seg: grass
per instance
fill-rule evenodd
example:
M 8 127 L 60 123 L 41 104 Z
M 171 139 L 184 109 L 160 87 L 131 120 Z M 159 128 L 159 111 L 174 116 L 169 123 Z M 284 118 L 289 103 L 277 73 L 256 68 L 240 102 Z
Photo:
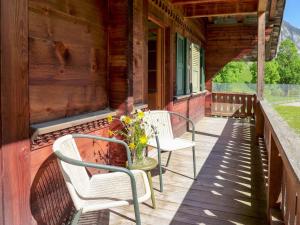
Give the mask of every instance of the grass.
M 284 96 L 268 95 L 263 96 L 265 97 L 268 102 L 273 103 L 284 103 L 291 102 L 295 101 L 300 100 L 300 97 L 298 96 L 294 96 L 288 97 Z
M 277 105 L 278 106 L 274 106 L 276 111 L 282 116 L 284 120 L 286 120 L 289 125 L 299 134 L 300 134 L 300 107 L 293 106 L 289 106 Z

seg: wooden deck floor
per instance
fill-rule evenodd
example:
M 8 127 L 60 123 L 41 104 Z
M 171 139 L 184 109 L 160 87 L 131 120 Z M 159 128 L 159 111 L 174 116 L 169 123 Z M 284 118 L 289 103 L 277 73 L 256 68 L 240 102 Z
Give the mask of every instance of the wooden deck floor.
M 266 224 L 265 207 L 266 202 L 265 195 L 265 188 L 263 166 L 266 159 L 264 151 L 256 147 L 254 136 L 254 126 L 248 122 L 241 120 L 218 118 L 205 118 L 196 125 L 197 159 L 197 165 L 198 175 L 196 181 L 192 179 L 192 151 L 188 149 L 176 152 L 172 156 L 169 166 L 164 172 L 164 192 L 155 191 L 157 203 L 157 209 L 151 209 L 151 199 L 145 204 L 140 205 L 142 224 L 161 225 L 170 224 L 174 225 L 181 224 L 204 224 L 208 225 L 245 224 L 261 225 Z M 129 206 L 110 210 L 106 210 L 97 215 L 87 215 L 87 218 L 82 218 L 82 224 L 100 224 L 93 222 L 99 219 L 101 224 L 134 224 L 134 215 L 132 206 Z M 154 174 L 154 187 L 159 188 L 158 176 Z M 182 136 L 187 138 L 191 138 L 191 133 L 187 133 Z M 163 154 L 165 163 L 168 154 Z

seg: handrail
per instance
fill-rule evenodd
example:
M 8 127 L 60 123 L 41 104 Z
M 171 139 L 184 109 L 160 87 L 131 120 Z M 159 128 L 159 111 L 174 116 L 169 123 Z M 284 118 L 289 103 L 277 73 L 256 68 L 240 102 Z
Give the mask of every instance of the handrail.
M 295 224 L 295 223 L 299 224 L 300 212 L 299 208 L 300 202 L 300 153 L 299 149 L 300 143 L 300 137 L 295 134 L 288 125 L 266 101 L 260 101 L 257 106 L 261 109 L 256 111 L 257 118 L 262 118 L 257 120 L 257 125 L 259 135 L 262 129 L 268 155 L 268 174 L 267 197 L 267 209 L 269 222 L 272 215 L 273 209 L 278 209 L 278 201 L 282 211 L 283 219 L 285 224 Z
M 300 182 L 300 137 L 292 131 L 288 124 L 281 117 L 272 107 L 270 104 L 265 101 L 261 101 L 260 104 L 265 120 L 270 126 L 273 137 L 277 147 L 280 153 L 282 158 L 288 160 L 286 161 L 291 167 L 291 168 L 297 177 Z

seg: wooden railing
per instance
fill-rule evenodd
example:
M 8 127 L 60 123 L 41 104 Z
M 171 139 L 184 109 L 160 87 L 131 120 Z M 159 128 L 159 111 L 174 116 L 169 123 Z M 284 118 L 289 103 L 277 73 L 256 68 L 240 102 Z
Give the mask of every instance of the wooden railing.
M 267 149 L 268 157 L 266 186 L 267 188 L 267 210 L 269 222 L 272 222 L 272 216 L 278 217 L 279 220 L 283 220 L 285 224 L 300 225 L 300 137 L 292 131 L 288 124 L 281 118 L 269 104 L 263 101 L 257 103 L 256 95 L 235 93 L 218 93 L 212 93 L 211 104 L 211 116 L 220 116 L 241 118 L 250 117 L 255 118 L 258 149 L 262 146 L 258 143 L 263 143 Z
M 273 110 L 272 106 L 268 105 L 266 102 L 262 101 L 259 105 L 256 116 L 256 123 L 257 133 L 264 137 L 265 142 L 268 154 L 268 168 L 267 191 L 267 206 L 268 218 L 270 219 L 276 209 L 281 213 L 285 224 L 300 224 L 300 184 L 299 180 L 300 176 L 300 137 L 293 132 L 286 122 L 282 120 L 280 116 Z
M 216 92 L 212 94 L 211 116 L 221 116 L 230 117 L 241 118 L 250 117 L 254 118 L 256 101 L 256 95 L 254 94 L 231 93 Z

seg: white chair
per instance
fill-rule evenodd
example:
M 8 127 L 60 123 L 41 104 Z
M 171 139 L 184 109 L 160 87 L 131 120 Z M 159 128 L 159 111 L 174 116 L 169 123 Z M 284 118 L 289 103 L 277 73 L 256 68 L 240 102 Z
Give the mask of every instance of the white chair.
M 140 225 L 141 223 L 138 203 L 143 202 L 149 199 L 151 195 L 149 184 L 146 173 L 140 170 L 129 170 L 125 168 L 88 162 L 83 162 L 79 153 L 75 140 L 75 138 L 85 138 L 117 143 L 123 145 L 127 151 L 128 163 L 130 166 L 132 163 L 129 148 L 125 142 L 115 139 L 101 137 L 92 135 L 73 134 L 71 135 L 67 135 L 57 139 L 54 143 L 53 150 L 57 157 L 68 189 L 75 206 L 77 212 L 73 219 L 72 224 L 78 224 L 80 216 L 83 213 L 132 204 L 133 202 L 135 212 L 136 224 Z M 113 173 L 100 174 L 94 175 L 90 177 L 87 172 L 85 167 L 100 169 L 104 169 L 112 172 Z
M 193 161 L 194 179 L 196 179 L 196 169 L 195 146 L 195 127 L 193 121 L 177 113 L 173 112 L 166 111 L 160 110 L 151 111 L 145 112 L 144 120 L 148 126 L 147 125 L 146 132 L 150 134 L 153 130 L 156 136 L 148 141 L 148 145 L 157 149 L 158 151 L 158 160 L 160 180 L 160 191 L 163 191 L 162 171 L 161 158 L 161 151 L 170 152 L 167 160 L 166 167 L 168 166 L 171 157 L 172 151 L 179 150 L 192 147 L 193 157 Z M 171 120 L 171 116 L 176 116 L 181 118 L 189 122 L 192 126 L 192 141 L 184 139 L 174 137 L 173 133 Z

